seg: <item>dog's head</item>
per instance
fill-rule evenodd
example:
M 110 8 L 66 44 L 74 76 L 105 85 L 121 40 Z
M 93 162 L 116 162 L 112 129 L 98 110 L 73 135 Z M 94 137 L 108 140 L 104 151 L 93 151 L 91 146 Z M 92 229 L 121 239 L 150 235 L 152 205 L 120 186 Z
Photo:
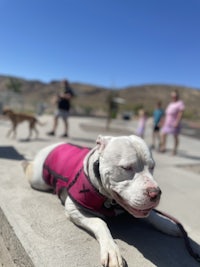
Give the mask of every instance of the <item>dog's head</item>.
M 116 202 L 131 214 L 136 217 L 145 217 L 149 215 L 150 211 L 158 205 L 160 199 L 161 191 L 153 177 L 153 171 L 155 164 L 150 151 L 145 142 L 139 137 L 131 135 L 133 136 L 108 137 L 110 136 L 99 136 L 97 140 L 97 147 L 99 155 L 99 171 L 101 182 L 103 187 Z
M 6 108 L 3 109 L 2 114 L 4 115 L 8 115 L 13 114 L 13 113 L 12 109 L 6 107 Z

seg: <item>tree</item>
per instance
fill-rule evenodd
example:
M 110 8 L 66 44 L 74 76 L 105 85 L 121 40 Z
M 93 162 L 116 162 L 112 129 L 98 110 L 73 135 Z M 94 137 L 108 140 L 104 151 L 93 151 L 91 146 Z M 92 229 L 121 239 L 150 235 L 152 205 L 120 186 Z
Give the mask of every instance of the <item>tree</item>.
M 21 87 L 22 85 L 17 79 L 11 78 L 9 79 L 9 83 L 6 84 L 8 85 L 6 85 L 8 89 L 14 93 L 20 93 L 21 91 Z
M 7 89 L 7 94 L 6 101 L 5 101 L 7 105 L 10 104 L 12 105 L 12 102 L 14 105 L 19 104 L 20 104 L 22 109 L 23 109 L 23 99 L 21 95 L 21 91 L 22 83 L 17 79 L 13 78 L 9 78 L 9 80 L 6 86 L 8 90 Z M 16 100 L 17 98 L 17 102 Z
M 107 97 L 106 101 L 107 105 L 107 116 L 106 129 L 109 130 L 110 126 L 111 120 L 116 118 L 119 110 L 119 104 L 123 104 L 125 101 L 124 99 L 119 97 L 119 92 L 112 90 L 111 90 Z

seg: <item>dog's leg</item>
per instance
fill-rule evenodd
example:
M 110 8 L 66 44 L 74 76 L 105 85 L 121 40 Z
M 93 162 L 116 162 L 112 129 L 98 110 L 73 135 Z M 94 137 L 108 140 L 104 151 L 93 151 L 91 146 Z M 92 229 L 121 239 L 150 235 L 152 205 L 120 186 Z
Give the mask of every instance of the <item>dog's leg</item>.
M 31 140 L 30 139 L 32 136 L 33 124 L 30 120 L 29 125 L 29 134 L 27 138 L 27 140 Z
M 36 140 L 38 138 L 39 134 L 38 130 L 37 129 L 35 125 L 34 128 L 33 128 L 35 132 Z
M 65 202 L 65 208 L 67 217 L 76 224 L 84 229 L 88 230 L 90 232 L 95 236 L 99 243 L 100 247 L 101 262 L 102 266 L 107 267 L 124 267 L 122 258 L 119 249 L 117 245 L 114 241 L 108 228 L 105 222 L 101 219 L 83 211 L 77 208 L 76 206 L 68 196 Z
M 39 133 L 36 127 L 36 121 L 31 121 L 29 127 L 29 138 L 28 136 L 29 140 L 32 136 L 32 133 L 34 129 L 36 140 L 38 137 Z
M 39 172 L 35 170 L 36 166 L 34 165 L 36 165 L 34 161 L 27 161 L 25 160 L 21 162 L 23 168 L 25 173 L 25 175 L 29 182 L 32 188 L 37 189 L 35 190 L 46 191 L 50 191 L 52 188 L 48 185 L 46 184 L 42 178 L 42 177 Z
M 31 161 L 23 160 L 21 163 L 22 166 L 26 177 L 31 184 L 31 180 L 33 176 L 33 162 Z
M 8 131 L 6 136 L 9 137 L 10 137 L 11 133 L 13 133 L 13 138 L 16 138 L 16 130 L 17 124 L 14 122 L 12 122 L 12 126 L 10 130 L 9 128 L 9 131 Z
M 52 188 L 44 182 L 42 175 L 43 171 L 43 165 L 45 160 L 48 155 L 58 144 L 53 144 L 41 150 L 35 157 L 34 161 L 23 161 L 22 164 L 23 167 L 25 172 L 26 177 L 28 178 L 30 183 L 33 188 L 38 190 L 45 191 L 50 191 Z
M 143 220 L 145 220 L 154 226 L 155 228 L 164 233 L 173 236 L 181 236 L 181 232 L 175 222 L 166 217 L 161 215 L 154 211 L 151 211 L 150 215 L 146 218 Z
M 8 137 L 9 138 L 12 131 L 13 131 L 12 127 L 11 130 L 10 128 L 6 135 L 6 137 Z
M 13 139 L 16 139 L 17 131 L 16 130 L 17 126 L 17 122 L 16 124 L 14 121 L 13 126 L 10 132 L 10 133 L 13 132 Z

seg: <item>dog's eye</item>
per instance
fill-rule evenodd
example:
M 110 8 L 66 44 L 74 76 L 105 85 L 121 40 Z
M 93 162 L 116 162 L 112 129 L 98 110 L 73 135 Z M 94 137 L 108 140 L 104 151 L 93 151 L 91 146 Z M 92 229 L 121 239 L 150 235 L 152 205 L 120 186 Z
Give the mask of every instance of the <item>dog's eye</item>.
M 123 170 L 130 171 L 134 170 L 133 169 L 133 166 L 120 166 Z
M 154 166 L 153 166 L 149 168 L 150 173 L 153 173 L 154 169 Z

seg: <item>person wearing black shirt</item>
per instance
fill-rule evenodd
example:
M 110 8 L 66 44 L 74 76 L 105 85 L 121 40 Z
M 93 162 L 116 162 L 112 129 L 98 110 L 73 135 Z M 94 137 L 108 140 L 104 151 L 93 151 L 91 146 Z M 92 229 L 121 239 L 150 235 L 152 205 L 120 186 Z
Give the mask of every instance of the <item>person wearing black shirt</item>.
M 70 86 L 68 81 L 66 80 L 65 80 L 61 83 L 63 83 L 63 89 L 64 87 L 63 93 L 57 95 L 57 99 L 56 104 L 57 104 L 57 108 L 55 112 L 54 117 L 53 127 L 52 131 L 48 132 L 47 134 L 51 136 L 54 136 L 58 125 L 58 119 L 61 118 L 62 118 L 64 125 L 64 134 L 60 137 L 68 137 L 68 118 L 70 109 L 71 99 L 74 95 L 73 91 Z

